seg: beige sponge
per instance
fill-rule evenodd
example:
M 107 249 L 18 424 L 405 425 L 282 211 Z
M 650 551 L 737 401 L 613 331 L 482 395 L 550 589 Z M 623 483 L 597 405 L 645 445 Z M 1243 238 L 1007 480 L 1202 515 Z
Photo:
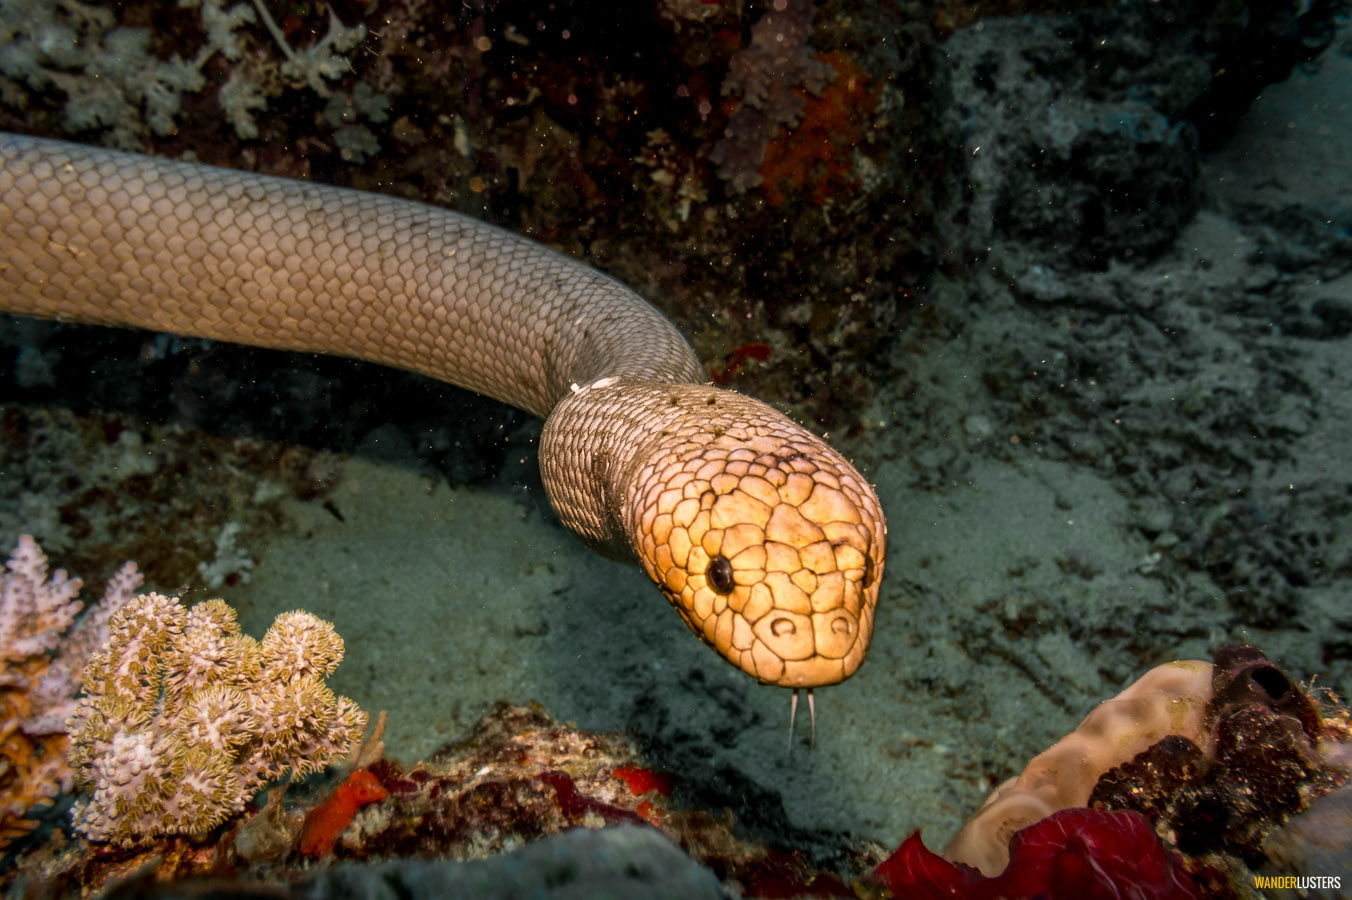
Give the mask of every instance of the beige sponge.
M 1105 772 L 1128 761 L 1168 735 L 1180 735 L 1192 741 L 1207 755 L 1212 753 L 1211 739 L 1203 719 L 1212 694 L 1212 664 L 1197 659 L 1163 664 L 1147 672 L 1118 695 L 1098 705 L 1075 730 L 1029 762 L 1025 770 L 996 789 L 975 816 L 953 838 L 943 853 L 948 859 L 978 868 L 985 876 L 997 876 L 1009 862 L 1009 840 L 1014 833 L 1062 809 L 1086 806 L 1095 784 Z

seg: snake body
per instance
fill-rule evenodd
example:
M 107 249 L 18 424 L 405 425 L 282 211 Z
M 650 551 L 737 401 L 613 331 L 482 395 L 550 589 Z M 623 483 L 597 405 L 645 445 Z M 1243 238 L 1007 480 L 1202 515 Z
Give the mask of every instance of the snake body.
M 542 477 L 561 520 L 594 550 L 641 565 L 696 635 L 756 680 L 790 688 L 838 683 L 856 670 L 867 652 L 883 568 L 885 525 L 872 487 L 845 459 L 816 436 L 756 399 L 708 385 L 697 356 L 672 322 L 623 284 L 577 261 L 509 232 L 440 208 L 385 196 L 24 136 L 0 134 L 0 310 L 26 315 L 162 331 L 280 349 L 342 355 L 412 370 L 486 394 L 547 418 L 539 447 Z

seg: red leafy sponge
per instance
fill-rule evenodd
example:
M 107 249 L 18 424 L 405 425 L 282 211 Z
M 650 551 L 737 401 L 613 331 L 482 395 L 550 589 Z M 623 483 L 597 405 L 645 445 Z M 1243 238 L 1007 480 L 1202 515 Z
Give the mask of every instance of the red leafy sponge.
M 874 875 L 898 897 L 919 900 L 956 897 L 983 900 L 1012 897 L 1042 897 L 1055 900 L 1200 900 L 1204 895 L 1159 840 L 1147 818 L 1136 812 L 1075 808 L 1060 811 L 1015 834 L 1010 842 L 1011 863 L 1000 875 L 986 879 L 975 869 L 948 861 L 926 849 L 917 832 L 908 837 L 891 857 L 876 868 Z

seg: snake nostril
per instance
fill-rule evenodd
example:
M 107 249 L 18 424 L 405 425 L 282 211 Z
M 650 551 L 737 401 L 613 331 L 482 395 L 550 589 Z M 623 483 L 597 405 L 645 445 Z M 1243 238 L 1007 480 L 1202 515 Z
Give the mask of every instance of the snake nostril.
M 789 619 L 785 618 L 777 618 L 771 622 L 770 629 L 773 635 L 777 637 L 783 637 L 794 634 L 796 630 L 796 624 Z
M 711 559 L 706 571 L 706 577 L 711 588 L 717 593 L 723 595 L 729 594 L 734 590 L 735 584 L 732 565 L 725 556 L 717 555 Z
M 853 625 L 849 618 L 845 616 L 837 616 L 830 622 L 830 628 L 833 633 L 847 635 L 853 631 Z

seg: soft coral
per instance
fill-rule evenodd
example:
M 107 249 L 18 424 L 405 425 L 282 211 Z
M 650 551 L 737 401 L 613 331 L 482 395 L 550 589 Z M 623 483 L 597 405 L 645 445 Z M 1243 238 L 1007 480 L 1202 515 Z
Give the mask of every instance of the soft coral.
M 1010 843 L 1011 862 L 1000 875 L 987 879 L 974 869 L 950 862 L 927 850 L 916 831 L 874 873 L 896 896 L 924 900 L 958 897 L 986 900 L 1013 897 L 1042 897 L 1054 900 L 1200 900 L 1203 894 L 1157 837 L 1147 817 L 1135 812 L 1075 808 L 1060 811 L 1015 834 Z

